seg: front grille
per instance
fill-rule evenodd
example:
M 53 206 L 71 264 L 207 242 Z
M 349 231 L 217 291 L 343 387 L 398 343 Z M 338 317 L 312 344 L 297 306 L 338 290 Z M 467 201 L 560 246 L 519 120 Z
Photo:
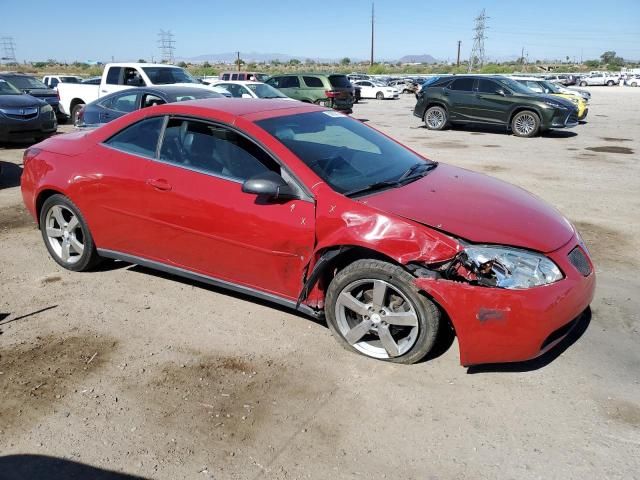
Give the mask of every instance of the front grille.
M 571 114 L 567 117 L 566 124 L 574 124 L 578 122 L 578 118 L 577 111 L 574 110 Z
M 28 120 L 37 117 L 38 113 L 37 112 L 35 113 L 23 115 L 13 114 L 5 114 L 5 116 L 12 119 L 21 120 Z
M 580 247 L 576 246 L 568 255 L 570 261 L 573 266 L 584 276 L 588 276 L 592 270 L 591 265 L 583 250 Z

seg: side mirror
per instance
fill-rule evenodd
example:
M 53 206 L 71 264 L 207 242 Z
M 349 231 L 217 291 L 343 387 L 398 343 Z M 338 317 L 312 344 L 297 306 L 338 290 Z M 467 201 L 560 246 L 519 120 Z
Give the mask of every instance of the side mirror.
M 506 96 L 506 94 L 504 90 L 502 89 L 498 89 L 494 92 L 497 94 L 501 96 Z
M 247 99 L 251 99 L 252 97 L 251 95 L 247 93 L 243 93 L 241 96 L 241 98 Z
M 244 182 L 242 186 L 242 192 L 247 193 L 254 194 L 272 199 L 297 198 L 295 191 L 291 187 L 280 175 L 272 171 L 262 173 L 258 174 Z

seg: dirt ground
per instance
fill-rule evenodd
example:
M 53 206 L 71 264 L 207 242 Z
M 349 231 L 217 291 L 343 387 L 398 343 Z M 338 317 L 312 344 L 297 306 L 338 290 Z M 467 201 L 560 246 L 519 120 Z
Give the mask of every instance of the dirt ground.
M 552 132 L 535 139 L 520 139 L 498 131 L 476 128 L 429 132 L 412 116 L 413 98 L 407 95 L 396 101 L 367 101 L 355 106 L 355 115 L 436 160 L 487 173 L 523 187 L 554 205 L 578 226 L 597 263 L 598 285 L 591 315 L 584 318 L 582 331 L 540 360 L 523 364 L 464 369 L 459 365 L 457 341 L 435 359 L 409 367 L 373 361 L 341 349 L 323 324 L 269 304 L 123 263 L 112 263 L 93 273 L 71 273 L 60 268 L 48 256 L 39 233 L 23 208 L 18 184 L 23 146 L 0 147 L 3 173 L 0 198 L 0 478 L 120 478 L 312 479 L 640 479 L 640 214 L 640 88 L 594 87 L 588 121 L 572 130 Z

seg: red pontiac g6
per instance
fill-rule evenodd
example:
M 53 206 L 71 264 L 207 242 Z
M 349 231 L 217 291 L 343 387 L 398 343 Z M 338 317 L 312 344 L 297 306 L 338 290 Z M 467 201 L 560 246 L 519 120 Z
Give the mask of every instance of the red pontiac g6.
M 520 361 L 539 356 L 565 336 L 594 297 L 595 273 L 587 250 L 573 226 L 557 211 L 524 190 L 477 173 L 430 161 L 359 121 L 322 107 L 276 100 L 216 99 L 163 105 L 134 112 L 94 131 L 74 133 L 51 138 L 25 151 L 22 191 L 26 206 L 38 223 L 48 252 L 59 265 L 78 272 L 92 268 L 101 257 L 119 259 L 254 295 L 317 316 L 324 315 L 334 336 L 346 348 L 374 358 L 401 363 L 415 363 L 430 352 L 439 329 L 452 325 L 458 338 L 461 364 Z

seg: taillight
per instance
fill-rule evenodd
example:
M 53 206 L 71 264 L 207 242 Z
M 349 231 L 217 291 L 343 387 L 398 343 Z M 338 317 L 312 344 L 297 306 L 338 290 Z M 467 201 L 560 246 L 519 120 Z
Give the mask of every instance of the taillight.
M 339 91 L 325 91 L 325 94 L 327 98 L 338 98 L 340 93 Z
M 84 105 L 79 111 L 77 117 L 77 123 L 80 123 L 83 119 L 85 109 Z
M 41 149 L 34 147 L 30 147 L 25 150 L 23 154 L 23 166 L 26 166 L 27 162 L 36 157 L 41 151 Z

